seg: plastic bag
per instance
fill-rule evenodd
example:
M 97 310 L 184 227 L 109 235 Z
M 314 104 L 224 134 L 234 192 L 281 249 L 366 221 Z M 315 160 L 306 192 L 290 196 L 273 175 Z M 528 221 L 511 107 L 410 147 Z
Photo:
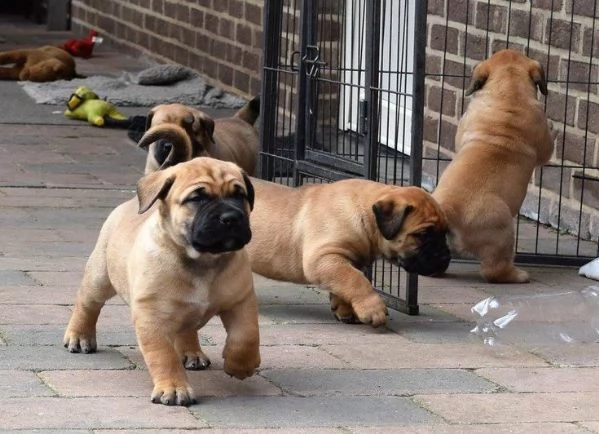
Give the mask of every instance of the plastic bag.
M 512 344 L 520 346 L 533 347 L 560 344 L 587 343 L 599 342 L 599 286 L 590 286 L 583 289 L 549 293 L 492 296 L 479 302 L 471 308 L 477 324 L 470 332 L 479 337 L 484 344 L 491 346 L 503 344 Z

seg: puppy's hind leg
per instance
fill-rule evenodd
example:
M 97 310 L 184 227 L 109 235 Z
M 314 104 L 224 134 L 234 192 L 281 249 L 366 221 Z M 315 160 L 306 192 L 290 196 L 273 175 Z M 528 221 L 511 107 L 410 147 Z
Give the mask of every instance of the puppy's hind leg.
M 493 220 L 486 220 L 484 227 L 470 233 L 484 234 L 484 239 L 478 238 L 476 246 L 469 246 L 468 250 L 475 254 L 481 263 L 480 273 L 487 282 L 494 283 L 524 283 L 529 282 L 529 276 L 527 272 L 518 268 L 514 264 L 514 254 L 515 234 L 513 220 L 506 206 L 505 212 L 495 214 Z M 464 239 L 468 245 L 468 235 Z
M 96 334 L 96 325 L 101 309 L 107 300 L 113 297 L 116 293 L 109 279 L 103 254 L 96 249 L 88 261 L 81 284 L 77 293 L 75 305 L 63 339 L 64 346 L 72 353 L 91 353 L 97 350 Z
M 176 336 L 175 343 L 175 348 L 178 354 L 179 354 L 186 369 L 193 370 L 205 370 L 211 363 L 208 357 L 203 352 L 200 345 L 197 331 L 192 329 L 181 332 Z

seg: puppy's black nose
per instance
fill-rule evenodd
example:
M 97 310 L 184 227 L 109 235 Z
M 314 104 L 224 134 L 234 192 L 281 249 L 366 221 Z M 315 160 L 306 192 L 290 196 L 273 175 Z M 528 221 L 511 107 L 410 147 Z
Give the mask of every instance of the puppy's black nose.
M 243 214 L 238 210 L 230 210 L 223 212 L 219 217 L 219 221 L 222 225 L 227 226 L 233 225 L 239 222 L 243 219 Z

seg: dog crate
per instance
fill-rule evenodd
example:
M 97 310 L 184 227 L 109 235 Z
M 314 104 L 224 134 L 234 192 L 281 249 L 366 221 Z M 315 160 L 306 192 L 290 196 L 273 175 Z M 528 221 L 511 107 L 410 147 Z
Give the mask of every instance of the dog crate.
M 517 221 L 516 256 L 518 262 L 569 265 L 580 264 L 598 256 L 599 212 L 599 100 L 597 96 L 599 31 L 596 27 L 597 1 L 547 1 L 543 2 L 451 0 L 422 1 L 418 0 L 266 0 L 264 10 L 264 52 L 263 63 L 260 173 L 263 178 L 290 185 L 331 181 L 351 177 L 361 177 L 398 185 L 420 185 L 431 192 L 453 154 L 456 126 L 469 101 L 463 94 L 474 66 L 500 48 L 515 48 L 540 61 L 547 75 L 549 94 L 543 102 L 556 134 L 554 156 L 549 164 L 535 171 Z M 416 315 L 418 278 L 385 261 L 379 261 L 364 271 L 392 308 Z

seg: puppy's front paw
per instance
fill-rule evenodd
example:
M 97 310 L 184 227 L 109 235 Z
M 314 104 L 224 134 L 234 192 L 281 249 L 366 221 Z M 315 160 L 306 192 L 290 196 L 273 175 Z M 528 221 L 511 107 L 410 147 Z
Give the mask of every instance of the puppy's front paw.
M 180 382 L 169 380 L 156 383 L 151 395 L 151 401 L 154 403 L 160 403 L 166 405 L 173 405 L 188 406 L 197 403 L 193 390 L 187 382 Z
M 366 297 L 353 301 L 352 306 L 353 310 L 360 321 L 365 324 L 370 324 L 374 327 L 380 326 L 386 323 L 388 312 L 387 308 L 380 296 L 374 292 Z
M 224 372 L 240 380 L 250 377 L 255 374 L 256 370 L 260 364 L 260 357 L 257 351 L 256 354 L 252 355 L 246 354 L 246 357 L 234 356 L 225 357 L 224 364 Z
M 68 349 L 72 353 L 84 353 L 86 354 L 95 352 L 97 348 L 96 336 L 94 331 L 81 332 L 73 330 L 69 327 L 65 333 L 63 340 L 64 347 Z

